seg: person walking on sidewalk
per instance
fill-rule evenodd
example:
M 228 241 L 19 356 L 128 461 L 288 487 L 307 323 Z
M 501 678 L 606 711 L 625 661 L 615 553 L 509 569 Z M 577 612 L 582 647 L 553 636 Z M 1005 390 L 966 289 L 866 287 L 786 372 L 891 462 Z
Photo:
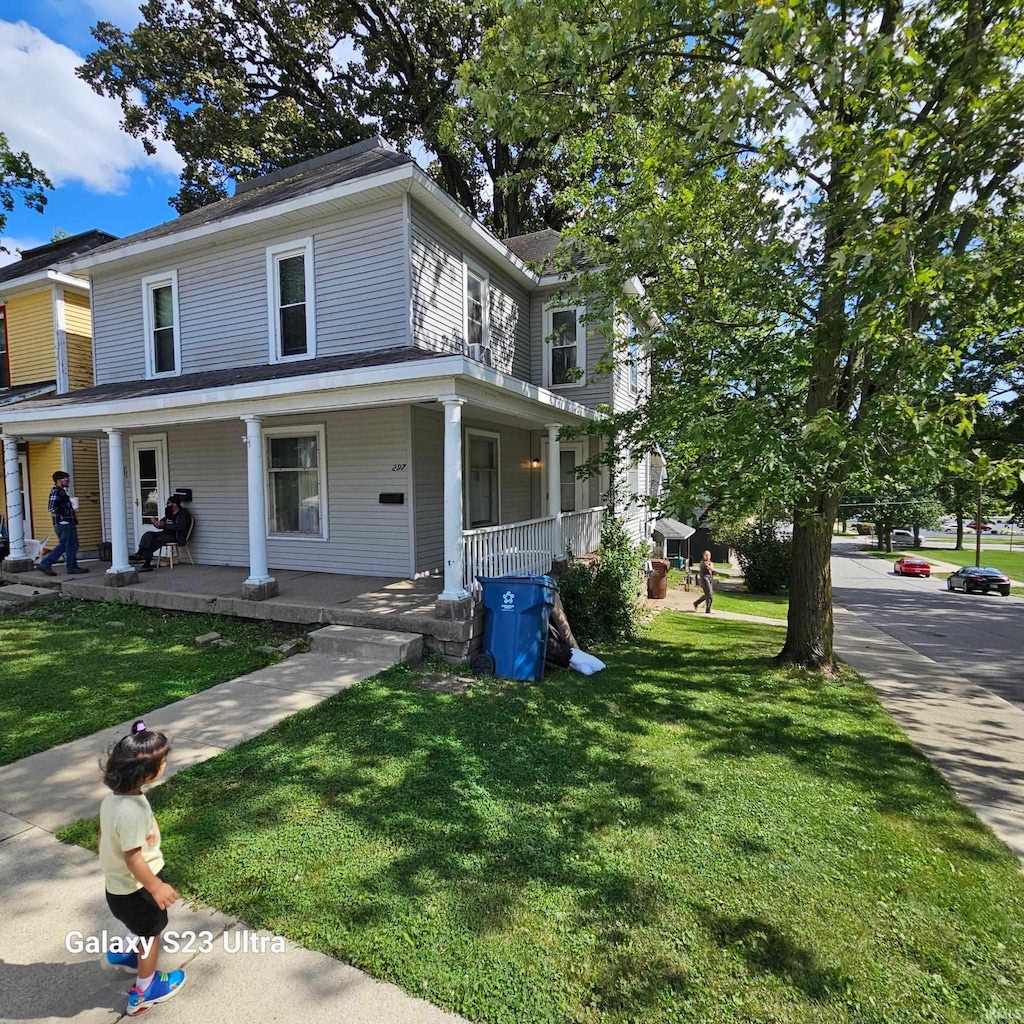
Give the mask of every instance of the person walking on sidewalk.
M 710 613 L 712 608 L 714 575 L 714 568 L 710 551 L 706 549 L 702 554 L 702 559 L 698 571 L 698 579 L 704 594 L 693 602 L 695 612 L 702 602 L 706 602 L 705 612 Z
M 48 576 L 57 576 L 52 567 L 63 555 L 66 565 L 66 571 L 68 575 L 87 573 L 88 569 L 79 566 L 77 561 L 78 551 L 77 516 L 68 492 L 70 481 L 69 473 L 58 471 L 53 474 L 54 485 L 51 490 L 48 505 L 58 539 L 58 546 L 38 562 L 37 569 Z
M 156 781 L 163 773 L 171 747 L 166 734 L 148 729 L 142 720 L 133 723 L 130 733 L 111 748 L 103 768 L 104 783 L 112 790 L 102 801 L 100 813 L 99 853 L 106 893 L 106 901 L 112 913 L 137 939 L 137 950 L 119 953 L 107 951 L 101 961 L 103 966 L 138 974 L 127 996 L 127 1014 L 133 1016 L 178 994 L 186 979 L 185 971 L 157 972 L 161 935 L 168 923 L 167 908 L 179 899 L 179 893 L 164 879 L 160 829 L 141 787 Z

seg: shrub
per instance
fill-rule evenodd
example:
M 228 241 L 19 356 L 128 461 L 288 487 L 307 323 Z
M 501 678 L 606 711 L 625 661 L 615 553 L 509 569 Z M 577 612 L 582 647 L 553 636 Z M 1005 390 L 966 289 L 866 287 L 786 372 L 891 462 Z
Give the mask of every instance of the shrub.
M 638 602 L 648 548 L 632 543 L 620 518 L 609 516 L 605 520 L 602 530 L 601 548 L 597 559 L 589 561 L 573 559 L 559 579 L 560 593 L 567 617 L 579 642 L 583 644 L 634 639 L 639 632 L 640 616 Z
M 773 523 L 757 523 L 738 530 L 729 537 L 728 542 L 735 551 L 743 573 L 746 588 L 753 593 L 776 594 L 782 592 L 788 584 L 792 545 L 791 539 L 781 537 Z

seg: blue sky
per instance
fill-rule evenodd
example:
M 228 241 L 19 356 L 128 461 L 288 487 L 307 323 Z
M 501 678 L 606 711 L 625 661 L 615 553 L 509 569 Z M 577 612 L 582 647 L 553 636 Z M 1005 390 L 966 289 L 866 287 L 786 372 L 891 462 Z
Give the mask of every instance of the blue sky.
M 35 163 L 49 174 L 55 185 L 42 215 L 18 206 L 9 217 L 2 241 L 9 248 L 25 248 L 48 241 L 58 228 L 73 233 L 96 227 L 123 236 L 175 216 L 167 201 L 177 190 L 178 157 L 169 146 L 153 157 L 147 156 L 140 143 L 120 130 L 120 104 L 98 96 L 73 73 L 77 64 L 96 45 L 88 30 L 99 20 L 110 20 L 128 29 L 138 22 L 138 0 L 0 0 L 0 127 L 15 150 L 27 150 Z M 0 252 L 0 264 L 13 259 Z

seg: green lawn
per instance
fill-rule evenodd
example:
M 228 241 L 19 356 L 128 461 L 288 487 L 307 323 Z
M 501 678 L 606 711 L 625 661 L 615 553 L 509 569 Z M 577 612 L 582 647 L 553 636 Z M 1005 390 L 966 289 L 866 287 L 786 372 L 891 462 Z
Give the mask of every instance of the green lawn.
M 772 664 L 780 639 L 774 627 L 664 612 L 643 641 L 604 652 L 610 669 L 591 678 L 557 672 L 536 685 L 480 681 L 459 695 L 419 687 L 414 672 L 396 668 L 286 720 L 265 734 L 178 775 L 153 793 L 170 874 L 186 894 L 355 965 L 481 1024 L 620 1023 L 911 1024 L 1018 1020 L 1024 1012 L 1024 881 L 1015 858 L 961 804 L 850 671 L 833 680 Z M 62 832 L 65 840 L 94 843 L 95 821 Z
M 296 628 L 272 623 L 251 623 L 225 617 L 173 613 L 130 606 L 79 601 L 53 601 L 25 613 L 0 615 L 0 645 L 3 683 L 0 687 L 0 765 L 88 734 L 162 706 L 269 663 L 273 657 L 254 651 L 256 646 L 279 643 L 296 633 Z M 236 643 L 235 648 L 195 649 L 193 637 L 214 630 Z M 121 622 L 123 627 L 110 627 L 108 622 Z
M 881 552 L 876 549 L 866 547 L 862 549 L 876 556 L 895 561 L 905 555 L 918 556 L 946 562 L 960 566 L 975 564 L 975 552 L 973 547 L 959 551 L 953 549 L 923 547 L 919 549 L 895 551 L 891 553 Z M 1014 579 L 1024 579 L 1024 551 L 996 551 L 983 549 L 981 559 L 983 565 L 1000 569 Z
M 776 618 L 784 621 L 788 615 L 788 595 L 778 595 L 754 594 L 741 590 L 729 590 L 719 589 L 714 592 L 713 609 Z

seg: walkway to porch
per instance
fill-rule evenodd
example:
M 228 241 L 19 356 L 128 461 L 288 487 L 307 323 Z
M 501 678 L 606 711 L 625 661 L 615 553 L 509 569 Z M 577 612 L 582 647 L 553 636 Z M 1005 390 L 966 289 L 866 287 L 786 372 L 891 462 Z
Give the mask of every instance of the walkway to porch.
M 104 584 L 105 562 L 89 562 L 90 575 L 59 579 L 62 592 L 80 599 L 121 603 L 177 611 L 195 611 L 310 625 L 343 624 L 422 634 L 428 651 L 458 657 L 469 656 L 471 642 L 481 629 L 479 613 L 470 623 L 437 618 L 435 604 L 442 585 L 439 578 L 428 577 L 415 580 L 284 570 L 274 570 L 280 593 L 259 602 L 238 597 L 247 569 L 229 566 L 179 565 L 140 575 L 139 582 L 118 588 Z M 20 581 L 38 586 L 57 582 L 34 572 L 20 574 Z

